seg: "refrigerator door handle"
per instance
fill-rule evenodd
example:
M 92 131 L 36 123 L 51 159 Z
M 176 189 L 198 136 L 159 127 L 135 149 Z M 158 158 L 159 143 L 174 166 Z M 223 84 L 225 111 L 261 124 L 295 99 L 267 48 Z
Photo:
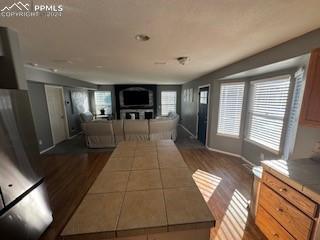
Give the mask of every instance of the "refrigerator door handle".
M 0 188 L 0 198 L 2 199 L 0 199 L 3 206 L 4 207 L 5 207 L 5 203 L 3 194 L 1 189 L 1 185 Z

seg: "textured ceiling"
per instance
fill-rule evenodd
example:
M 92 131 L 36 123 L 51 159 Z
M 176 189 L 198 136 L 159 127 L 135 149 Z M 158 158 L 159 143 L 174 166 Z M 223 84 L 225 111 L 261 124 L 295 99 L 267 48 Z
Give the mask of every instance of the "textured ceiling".
M 214 70 L 269 48 L 320 27 L 319 0 L 174 0 L 83 0 L 47 1 L 33 0 L 39 3 L 62 3 L 65 9 L 62 17 L 52 18 L 35 17 L 29 18 L 20 17 L 0 18 L 0 25 L 12 27 L 19 33 L 23 56 L 26 63 L 33 62 L 44 68 L 57 68 L 61 74 L 98 84 L 129 83 L 148 83 L 169 84 L 186 82 Z M 138 42 L 134 38 L 137 33 L 147 33 L 152 39 L 147 42 Z M 187 65 L 182 66 L 174 59 L 180 56 L 189 56 L 191 60 Z M 0 9 L 6 4 L 13 1 L 0 1 Z M 166 64 L 154 64 L 157 62 L 166 62 Z

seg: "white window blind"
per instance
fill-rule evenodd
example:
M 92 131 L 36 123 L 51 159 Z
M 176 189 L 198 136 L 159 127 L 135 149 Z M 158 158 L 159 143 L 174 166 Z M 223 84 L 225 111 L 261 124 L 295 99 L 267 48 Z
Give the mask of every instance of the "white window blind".
M 239 136 L 240 132 L 240 128 L 241 118 L 243 103 L 243 98 L 245 83 L 243 82 L 238 82 L 236 83 L 222 83 L 220 89 L 219 113 L 217 134 L 220 134 L 234 136 Z
M 95 91 L 94 95 L 95 99 L 96 111 L 97 114 L 100 114 L 100 110 L 103 109 L 105 110 L 105 114 L 112 114 L 112 105 L 111 92 L 109 91 Z
M 279 152 L 281 143 L 283 129 L 284 119 L 286 111 L 289 91 L 290 83 L 290 77 L 288 76 L 281 77 L 267 80 L 255 81 L 251 83 L 250 104 L 248 113 L 249 118 L 248 133 L 247 137 L 250 140 L 277 152 Z
M 295 73 L 295 83 L 292 100 L 291 104 L 291 108 L 288 122 L 287 131 L 284 149 L 284 153 L 283 156 L 284 160 L 288 160 L 293 152 L 295 143 L 300 113 L 301 106 L 303 98 L 304 86 L 305 86 L 304 69 L 302 68 Z
M 161 94 L 161 115 L 165 116 L 168 115 L 169 112 L 176 112 L 177 97 L 177 93 L 174 91 L 162 91 Z

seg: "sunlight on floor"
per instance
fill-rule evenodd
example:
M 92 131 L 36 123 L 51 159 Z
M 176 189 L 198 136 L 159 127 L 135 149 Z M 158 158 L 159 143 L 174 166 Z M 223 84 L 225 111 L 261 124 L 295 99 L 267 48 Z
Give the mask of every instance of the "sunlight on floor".
M 212 195 L 219 184 L 221 180 L 221 178 L 207 172 L 206 172 L 199 169 L 197 171 L 192 174 L 193 178 L 197 185 L 205 200 L 207 202 L 209 201 Z
M 214 239 L 220 240 L 225 239 L 239 240 L 243 237 L 245 230 L 247 220 L 248 216 L 248 209 L 247 209 L 249 201 L 243 197 L 243 195 L 236 189 L 233 194 L 231 200 L 220 225 L 217 226 L 217 233 Z

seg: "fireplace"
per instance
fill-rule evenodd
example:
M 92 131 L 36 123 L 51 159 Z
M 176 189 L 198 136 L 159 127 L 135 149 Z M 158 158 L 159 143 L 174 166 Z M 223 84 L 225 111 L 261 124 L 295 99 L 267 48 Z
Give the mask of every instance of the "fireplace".
M 157 89 L 156 85 L 115 85 L 117 115 L 118 119 L 151 119 L 155 117 L 156 113 L 156 95 Z

